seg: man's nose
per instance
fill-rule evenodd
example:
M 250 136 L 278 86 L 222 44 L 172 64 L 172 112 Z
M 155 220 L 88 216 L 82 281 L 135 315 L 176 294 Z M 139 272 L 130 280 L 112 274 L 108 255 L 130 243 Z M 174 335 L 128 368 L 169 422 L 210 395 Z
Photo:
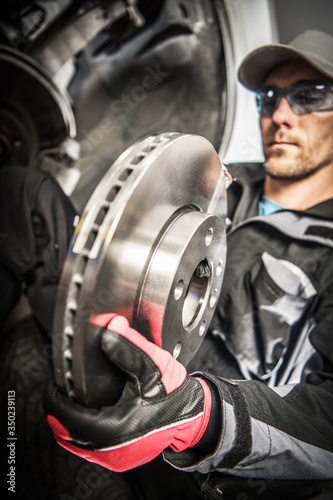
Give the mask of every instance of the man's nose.
M 273 113 L 271 118 L 277 125 L 281 125 L 284 124 L 288 126 L 293 126 L 296 118 L 297 118 L 297 116 L 285 96 L 283 96 L 280 101 L 276 109 Z

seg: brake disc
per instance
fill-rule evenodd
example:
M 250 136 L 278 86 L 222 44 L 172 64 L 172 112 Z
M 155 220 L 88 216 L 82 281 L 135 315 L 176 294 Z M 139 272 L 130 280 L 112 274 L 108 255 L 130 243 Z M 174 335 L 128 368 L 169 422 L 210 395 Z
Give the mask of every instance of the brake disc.
M 120 395 L 124 381 L 119 370 L 106 359 L 100 348 L 101 325 L 105 325 L 111 312 L 125 316 L 131 325 L 147 338 L 168 351 L 185 365 L 190 361 L 202 342 L 213 315 L 222 284 L 226 251 L 225 221 L 226 201 L 224 178 L 219 157 L 212 145 L 200 136 L 174 133 L 165 133 L 149 136 L 125 151 L 111 167 L 92 195 L 76 227 L 62 274 L 56 307 L 53 333 L 55 374 L 57 383 L 64 387 L 68 395 L 84 404 L 97 407 L 115 402 Z M 218 215 L 212 212 L 212 208 L 218 209 Z

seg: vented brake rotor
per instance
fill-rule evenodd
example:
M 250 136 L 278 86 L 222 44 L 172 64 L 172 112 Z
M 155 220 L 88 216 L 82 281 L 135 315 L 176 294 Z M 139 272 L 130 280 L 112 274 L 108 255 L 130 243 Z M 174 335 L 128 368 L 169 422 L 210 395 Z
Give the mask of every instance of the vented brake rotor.
M 115 313 L 125 316 L 133 327 L 147 338 L 170 352 L 185 365 L 190 361 L 202 342 L 213 315 L 222 284 L 226 252 L 225 229 L 226 195 L 221 163 L 213 146 L 202 137 L 175 133 L 165 133 L 148 137 L 125 151 L 111 167 L 92 195 L 75 230 L 60 283 L 54 323 L 54 361 L 56 381 L 66 389 L 68 395 L 89 406 L 97 407 L 115 402 L 121 394 L 123 379 L 119 371 L 105 357 L 100 348 L 101 325 L 106 325 L 108 314 Z M 217 208 L 219 216 L 212 213 L 212 208 Z

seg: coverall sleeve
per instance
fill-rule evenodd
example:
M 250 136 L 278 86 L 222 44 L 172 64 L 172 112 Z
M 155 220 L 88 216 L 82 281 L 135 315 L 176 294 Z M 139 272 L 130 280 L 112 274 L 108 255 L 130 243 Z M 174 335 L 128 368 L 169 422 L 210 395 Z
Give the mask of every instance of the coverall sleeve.
M 168 449 L 164 453 L 164 458 L 175 467 L 184 470 L 205 473 L 212 471 L 218 471 L 238 476 L 252 478 L 293 479 L 332 479 L 333 475 L 333 337 L 333 294 L 327 294 L 317 316 L 318 321 L 310 336 L 311 341 L 323 361 L 323 369 L 308 375 L 304 382 L 271 388 L 261 382 L 253 380 L 239 381 L 228 380 L 210 375 L 201 374 L 216 385 L 219 392 L 222 409 L 222 430 L 216 436 L 216 448 L 211 455 L 198 459 L 192 450 L 188 449 L 181 453 L 177 454 Z

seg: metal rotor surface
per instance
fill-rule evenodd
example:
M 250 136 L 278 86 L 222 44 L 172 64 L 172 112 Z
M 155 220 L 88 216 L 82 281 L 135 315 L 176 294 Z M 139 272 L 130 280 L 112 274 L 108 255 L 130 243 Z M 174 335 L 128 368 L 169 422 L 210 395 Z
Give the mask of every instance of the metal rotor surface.
M 213 146 L 205 139 L 199 136 L 173 133 L 151 135 L 125 151 L 111 167 L 94 192 L 81 217 L 72 240 L 60 284 L 54 323 L 54 361 L 56 381 L 67 390 L 68 395 L 87 405 L 97 407 L 117 401 L 124 383 L 119 371 L 106 360 L 100 348 L 101 325 L 105 325 L 109 314 L 116 313 L 125 316 L 133 327 L 149 339 L 170 352 L 185 365 L 191 360 L 201 343 L 211 320 L 222 285 L 226 252 L 225 223 L 226 197 L 221 163 Z M 212 208 L 218 208 L 218 215 L 212 214 Z

